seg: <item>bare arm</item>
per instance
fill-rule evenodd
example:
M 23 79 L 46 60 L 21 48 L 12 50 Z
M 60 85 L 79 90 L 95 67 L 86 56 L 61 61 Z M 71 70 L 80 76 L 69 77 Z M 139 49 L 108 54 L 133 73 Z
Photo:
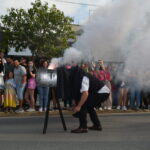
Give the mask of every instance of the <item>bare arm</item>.
M 88 91 L 83 91 L 85 92 L 82 92 L 81 98 L 78 104 L 73 110 L 73 111 L 78 112 L 79 112 L 81 108 L 87 100 L 89 94 Z
M 23 75 L 22 80 L 22 84 L 26 83 L 27 76 L 25 75 Z
M 34 78 L 35 78 L 36 75 L 34 73 L 30 72 L 31 77 Z

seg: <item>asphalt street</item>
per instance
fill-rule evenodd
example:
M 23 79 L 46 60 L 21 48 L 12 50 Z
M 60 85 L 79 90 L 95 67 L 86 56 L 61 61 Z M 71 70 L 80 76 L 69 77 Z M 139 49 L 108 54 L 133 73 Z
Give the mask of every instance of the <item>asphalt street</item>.
M 69 116 L 65 116 L 65 118 L 68 130 L 65 132 L 63 130 L 61 122 L 59 116 L 50 116 L 49 121 L 48 127 L 47 134 L 43 135 L 42 133 L 44 117 L 41 116 L 37 117 L 0 117 L 0 150 L 150 150 L 150 113 L 142 113 L 140 114 L 105 114 L 99 115 L 103 127 L 103 131 L 89 131 L 88 133 L 80 134 L 74 134 L 70 133 L 70 130 L 78 127 L 78 120 Z M 89 125 L 91 125 L 89 118 L 88 119 Z

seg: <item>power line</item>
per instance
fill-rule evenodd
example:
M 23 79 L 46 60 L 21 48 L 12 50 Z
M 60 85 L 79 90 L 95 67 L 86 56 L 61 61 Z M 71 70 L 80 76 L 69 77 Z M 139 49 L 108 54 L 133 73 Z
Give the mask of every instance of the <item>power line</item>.
M 60 2 L 64 3 L 68 3 L 76 5 L 82 5 L 95 7 L 99 7 L 99 5 L 94 4 L 82 3 L 74 2 L 61 0 L 49 0 L 52 1 Z

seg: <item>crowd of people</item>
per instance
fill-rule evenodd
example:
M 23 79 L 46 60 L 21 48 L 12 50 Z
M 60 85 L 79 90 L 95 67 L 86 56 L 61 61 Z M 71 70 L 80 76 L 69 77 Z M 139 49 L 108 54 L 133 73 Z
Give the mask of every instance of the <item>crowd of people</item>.
M 82 67 L 86 72 L 88 72 L 93 75 L 97 78 L 102 81 L 110 88 L 111 92 L 111 93 L 107 101 L 102 104 L 102 106 L 98 109 L 103 110 L 103 109 L 106 110 L 116 109 L 120 110 L 120 109 L 125 111 L 129 109 L 137 110 L 142 109 L 149 109 L 150 101 L 150 93 L 149 86 L 141 86 L 136 75 L 134 74 L 136 73 L 131 73 L 131 72 L 125 75 L 125 73 L 123 69 L 123 63 L 107 63 L 107 65 L 101 60 L 97 61 L 99 62 L 88 64 L 83 64 Z
M 39 72 L 48 72 L 49 60 L 42 59 L 36 63 L 31 59 L 27 59 L 22 57 L 19 59 L 8 56 L 5 58 L 1 52 L 0 61 L 0 111 L 9 112 L 23 112 L 25 111 L 30 112 L 39 111 L 41 112 L 46 110 L 48 99 L 52 93 L 53 106 L 50 108 L 57 109 L 55 98 L 55 90 L 52 90 L 51 94 L 48 85 L 39 85 L 36 81 Z M 120 109 L 125 111 L 129 109 L 149 109 L 150 102 L 149 97 L 149 91 L 147 90 L 146 92 L 139 88 L 132 88 L 130 83 L 122 80 L 116 80 L 116 74 L 115 76 L 116 68 L 112 65 L 107 65 L 101 60 L 97 61 L 99 62 L 85 63 L 80 64 L 80 67 L 85 71 L 91 74 L 97 78 L 105 83 L 111 91 L 111 93 L 109 97 L 100 107 L 95 109 L 103 110 Z M 71 108 L 71 100 L 63 100 L 64 104 L 64 109 Z M 69 69 L 72 66 L 66 65 L 65 67 Z M 132 87 L 133 87 L 133 80 L 132 81 Z
M 49 62 L 46 60 L 42 60 L 41 62 L 41 66 L 38 67 L 38 70 L 33 61 L 34 60 L 28 60 L 25 58 L 18 59 L 10 57 L 3 58 L 5 57 L 1 56 L 0 59 L 0 105 L 1 111 L 8 112 L 22 112 L 26 111 L 31 112 L 36 111 L 36 106 L 37 94 L 39 98 L 39 109 L 37 109 L 41 112 L 46 110 L 47 103 L 49 94 L 49 87 L 47 86 L 38 85 L 36 81 L 36 76 L 39 70 L 40 71 L 47 71 L 48 69 Z

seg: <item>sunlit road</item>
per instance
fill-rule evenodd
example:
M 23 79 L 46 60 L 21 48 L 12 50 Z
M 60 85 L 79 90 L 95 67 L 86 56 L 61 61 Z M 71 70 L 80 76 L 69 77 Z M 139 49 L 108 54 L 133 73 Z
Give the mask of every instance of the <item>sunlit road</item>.
M 145 114 L 125 114 L 123 115 L 119 114 L 113 115 L 109 114 L 109 115 L 104 114 L 99 116 L 103 126 L 103 131 L 90 131 L 84 134 L 71 134 L 70 130 L 78 127 L 78 120 L 69 116 L 65 116 L 66 123 L 68 128 L 67 132 L 63 131 L 59 116 L 50 116 L 48 128 L 46 136 L 42 134 L 43 122 L 43 117 L 30 117 L 18 118 L 14 117 L 8 118 L 0 118 L 0 150 L 150 150 L 150 112 Z

